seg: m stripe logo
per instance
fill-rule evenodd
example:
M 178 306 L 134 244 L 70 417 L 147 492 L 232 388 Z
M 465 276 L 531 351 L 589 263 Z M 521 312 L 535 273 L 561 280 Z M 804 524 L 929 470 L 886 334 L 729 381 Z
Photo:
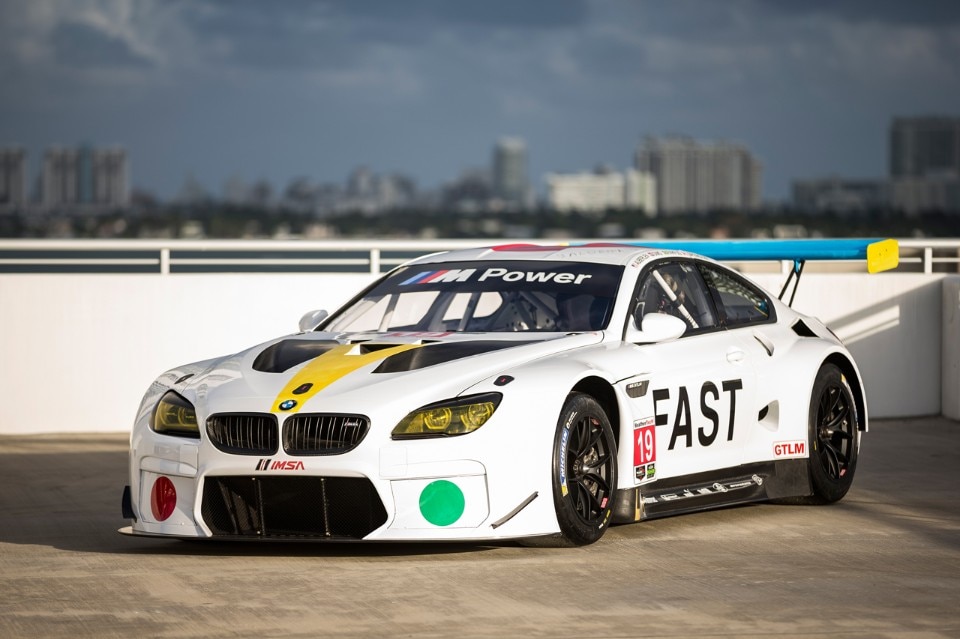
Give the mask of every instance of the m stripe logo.
M 458 269 L 434 271 L 428 271 L 418 274 L 400 283 L 401 286 L 417 284 L 457 282 L 468 281 L 476 271 L 476 269 Z

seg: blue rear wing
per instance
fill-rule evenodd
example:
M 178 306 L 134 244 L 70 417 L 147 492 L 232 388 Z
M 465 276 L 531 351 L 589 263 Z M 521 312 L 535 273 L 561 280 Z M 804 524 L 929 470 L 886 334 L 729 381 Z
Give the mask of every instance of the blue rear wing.
M 799 239 L 795 240 L 668 240 L 631 242 L 630 245 L 676 250 L 682 250 L 706 256 L 719 261 L 793 261 L 793 267 L 779 295 L 782 301 L 790 283 L 795 283 L 788 303 L 792 305 L 805 262 L 809 260 L 866 260 L 868 273 L 876 273 L 896 268 L 899 263 L 899 246 L 897 241 L 892 239 Z
M 866 260 L 868 272 L 875 273 L 896 268 L 899 263 L 899 243 L 892 239 L 798 239 L 794 240 L 667 240 L 630 242 L 630 245 L 686 251 L 703 255 L 719 261 L 789 261 L 800 263 L 810 260 Z

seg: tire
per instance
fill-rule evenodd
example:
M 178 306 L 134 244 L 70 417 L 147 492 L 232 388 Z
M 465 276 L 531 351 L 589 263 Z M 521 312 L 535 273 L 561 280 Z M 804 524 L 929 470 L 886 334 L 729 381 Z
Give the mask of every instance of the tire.
M 808 422 L 810 456 L 808 461 L 810 481 L 813 493 L 807 503 L 826 504 L 836 502 L 843 498 L 852 485 L 859 453 L 860 436 L 856 403 L 851 389 L 841 371 L 834 364 L 824 364 L 819 371 L 812 390 Z
M 560 529 L 559 546 L 581 546 L 596 542 L 604 533 L 611 520 L 617 481 L 617 460 L 615 440 L 608 417 L 595 399 L 585 394 L 573 393 L 567 399 L 560 414 L 553 449 L 552 469 L 555 509 Z

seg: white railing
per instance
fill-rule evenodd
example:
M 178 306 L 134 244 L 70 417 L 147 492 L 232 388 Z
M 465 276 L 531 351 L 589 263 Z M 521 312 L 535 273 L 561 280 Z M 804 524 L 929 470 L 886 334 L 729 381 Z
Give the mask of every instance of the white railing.
M 412 258 L 431 252 L 510 242 L 546 243 L 550 240 L 493 240 L 489 239 L 389 240 L 135 240 L 18 239 L 0 241 L 0 273 L 153 273 L 165 275 L 183 273 L 266 272 L 382 273 Z M 954 239 L 900 239 L 900 272 L 960 272 L 960 238 Z
M 929 274 L 935 272 L 935 265 L 950 265 L 944 271 L 956 272 L 960 271 L 960 239 L 930 239 L 926 240 L 899 240 L 901 269 L 910 264 L 920 264 L 922 273 Z
M 431 252 L 470 247 L 483 243 L 475 240 L 339 240 L 333 241 L 261 240 L 0 240 L 0 272 L 13 273 L 125 272 L 162 274 L 200 272 L 313 272 L 378 274 L 415 257 Z
M 333 310 L 371 282 L 379 272 L 412 257 L 443 249 L 496 243 L 470 240 L 337 242 L 261 241 L 126 241 L 25 240 L 0 242 L 0 425 L 0 435 L 18 433 L 115 431 L 129 428 L 143 392 L 157 374 L 173 366 L 235 352 L 296 330 L 297 320 L 305 311 L 321 308 Z M 960 384 L 957 380 L 960 304 L 960 277 L 945 275 L 948 268 L 956 269 L 960 240 L 907 241 L 900 246 L 907 272 L 869 276 L 863 263 L 819 262 L 806 270 L 793 307 L 819 317 L 846 341 L 860 365 L 874 417 L 938 414 L 960 418 Z M 783 284 L 780 262 L 769 262 L 765 273 L 750 273 L 755 281 L 775 293 Z

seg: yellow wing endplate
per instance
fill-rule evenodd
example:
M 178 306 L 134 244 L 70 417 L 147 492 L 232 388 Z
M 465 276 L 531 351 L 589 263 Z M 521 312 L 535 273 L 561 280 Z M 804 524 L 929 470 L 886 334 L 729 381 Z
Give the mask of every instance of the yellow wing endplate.
M 886 239 L 869 244 L 867 248 L 867 269 L 869 273 L 876 273 L 897 268 L 899 264 L 899 245 L 896 239 Z

